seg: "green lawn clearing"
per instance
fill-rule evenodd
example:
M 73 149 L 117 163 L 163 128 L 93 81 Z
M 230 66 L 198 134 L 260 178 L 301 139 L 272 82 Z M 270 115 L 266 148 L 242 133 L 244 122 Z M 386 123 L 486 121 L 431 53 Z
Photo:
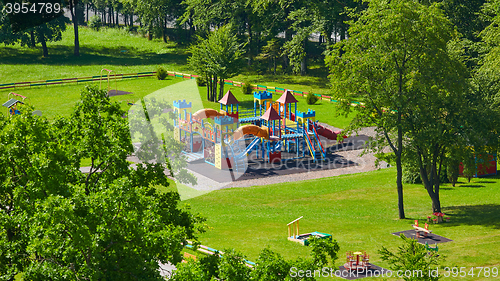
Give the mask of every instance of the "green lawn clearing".
M 422 185 L 404 185 L 406 220 L 397 220 L 397 197 L 395 185 L 395 168 L 390 168 L 371 172 L 283 184 L 219 190 L 187 201 L 195 212 L 199 212 L 207 218 L 208 231 L 200 237 L 202 244 L 218 249 L 235 248 L 248 256 L 248 260 L 256 260 L 260 251 L 267 246 L 283 255 L 286 259 L 292 259 L 309 254 L 308 248 L 287 240 L 287 224 L 300 216 L 304 217 L 300 223 L 301 233 L 316 231 L 330 233 L 338 241 L 341 248 L 337 265 L 345 263 L 345 251 L 366 250 L 370 255 L 372 263 L 385 267 L 389 266 L 381 260 L 377 252 L 383 246 L 396 250 L 402 239 L 390 234 L 394 232 L 412 229 L 413 219 L 419 219 L 422 224 L 431 213 L 431 201 Z M 455 188 L 448 184 L 442 186 L 441 199 L 444 213 L 451 218 L 450 223 L 430 225 L 430 229 L 436 234 L 452 239 L 454 242 L 439 244 L 439 254 L 447 257 L 443 265 L 472 268 L 480 266 L 499 267 L 500 258 L 492 249 L 500 249 L 500 237 L 497 232 L 500 227 L 500 181 L 498 177 L 480 179 L 474 179 L 469 184 L 462 178 Z M 468 276 L 459 280 L 484 280 Z
M 160 64 L 168 70 L 175 71 L 186 70 L 187 57 L 186 48 L 173 43 L 166 44 L 157 39 L 149 41 L 143 37 L 129 33 L 122 29 L 110 28 L 104 28 L 97 32 L 89 28 L 79 26 L 80 50 L 80 57 L 73 56 L 73 50 L 74 34 L 72 26 L 68 25 L 66 30 L 63 34 L 61 41 L 47 43 L 49 54 L 49 58 L 42 58 L 40 46 L 34 48 L 22 47 L 18 45 L 0 46 L 0 83 L 32 81 L 51 79 L 81 77 L 99 75 L 102 68 L 110 69 L 117 73 L 133 73 L 151 71 L 155 71 Z

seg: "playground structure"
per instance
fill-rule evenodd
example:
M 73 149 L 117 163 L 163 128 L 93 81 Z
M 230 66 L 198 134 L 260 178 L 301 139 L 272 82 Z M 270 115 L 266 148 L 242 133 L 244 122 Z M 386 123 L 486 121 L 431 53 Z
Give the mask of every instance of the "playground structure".
M 13 92 L 11 92 L 8 94 L 8 98 L 9 100 L 3 104 L 3 106 L 8 108 L 10 116 L 11 115 L 18 115 L 22 113 L 17 109 L 18 104 L 24 104 L 24 102 L 27 97 L 17 94 Z M 22 101 L 19 100 L 14 98 L 11 98 L 11 95 L 14 96 L 22 98 Z
M 104 68 L 100 70 L 99 86 L 102 91 L 102 88 L 103 72 L 107 72 L 108 73 L 104 75 L 107 81 L 107 91 L 109 97 L 113 96 L 122 95 L 133 94 L 130 92 L 123 91 L 117 89 L 117 80 L 118 76 L 114 71 L 109 69 Z M 115 88 L 113 91 L 111 88 L 110 83 L 110 79 L 114 79 L 115 81 Z M 131 105 L 130 103 L 127 104 Z M 122 78 L 123 80 L 123 75 Z
M 110 78 L 112 73 L 115 71 L 104 68 L 100 70 L 100 89 L 102 89 L 102 79 L 104 70 L 108 74 L 106 75 L 107 79 L 107 90 L 109 95 L 111 93 L 110 84 Z M 115 92 L 117 92 L 117 85 L 116 76 L 115 79 Z M 115 74 L 114 74 L 115 76 L 117 75 Z
M 415 220 L 415 224 L 411 226 L 415 229 L 416 233 L 416 237 L 419 238 L 421 237 L 421 233 L 423 233 L 424 237 L 427 237 L 428 234 L 432 233 L 432 231 L 428 229 L 428 225 L 426 222 L 424 228 L 420 227 L 419 228 L 419 224 L 418 220 Z
M 427 240 L 425 243 L 425 247 L 429 254 L 429 255 L 433 254 L 431 252 L 437 253 L 439 250 L 439 248 L 436 242 L 434 247 L 431 247 L 429 246 Z
M 247 167 L 247 156 L 254 151 L 257 159 L 263 159 L 269 163 L 279 162 L 283 159 L 296 159 L 310 156 L 315 161 L 326 158 L 326 152 L 320 140 L 320 135 L 332 140 L 337 140 L 337 135 L 341 132 L 335 132 L 326 128 L 315 122 L 315 111 L 301 112 L 297 110 L 297 100 L 287 89 L 277 101 L 272 101 L 272 93 L 266 91 L 254 92 L 254 110 L 240 111 L 238 106 L 239 102 L 229 90 L 219 102 L 221 110 L 207 109 L 202 109 L 194 113 L 191 113 L 192 105 L 184 100 L 178 100 L 173 102 L 175 118 L 174 123 L 174 138 L 185 144 L 184 152 L 189 161 L 201 159 L 219 169 L 230 169 L 235 173 L 241 174 L 245 172 Z
M 195 250 L 206 255 L 219 255 L 221 258 L 224 254 L 224 252 L 215 249 L 202 245 L 197 245 L 197 247 L 194 246 L 192 241 L 188 240 L 186 240 L 187 244 L 186 243 L 185 247 L 191 250 Z M 244 261 L 246 266 L 252 268 L 256 265 L 254 262 L 244 259 L 242 260 Z M 195 255 L 184 253 L 184 256 L 192 258 L 196 260 L 197 258 Z
M 299 234 L 299 221 L 303 218 L 302 216 L 287 224 L 288 228 L 288 240 L 291 241 L 299 243 L 305 246 L 309 246 L 309 238 L 311 237 L 315 237 L 321 239 L 327 239 L 331 240 L 332 239 L 332 235 L 315 231 L 316 232 L 307 233 L 303 234 Z
M 369 262 L 369 255 L 365 252 L 364 251 L 354 252 L 354 253 L 350 251 L 346 253 L 347 262 L 343 265 L 347 270 L 354 271 L 361 271 L 365 272 L 369 270 L 371 268 L 371 264 Z

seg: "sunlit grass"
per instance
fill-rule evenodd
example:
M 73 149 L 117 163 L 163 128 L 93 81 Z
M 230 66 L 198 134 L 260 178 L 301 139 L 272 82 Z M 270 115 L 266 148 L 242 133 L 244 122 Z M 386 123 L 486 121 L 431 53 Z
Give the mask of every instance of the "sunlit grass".
M 343 264 L 345 251 L 366 250 L 375 264 L 388 267 L 380 258 L 377 252 L 383 245 L 394 251 L 402 240 L 390 233 L 410 229 L 414 219 L 419 219 L 422 224 L 431 213 L 431 200 L 422 185 L 404 185 L 406 220 L 397 220 L 397 197 L 395 183 L 395 169 L 390 168 L 372 172 L 312 180 L 246 188 L 237 188 L 221 190 L 188 200 L 194 211 L 200 212 L 208 218 L 209 231 L 199 237 L 203 244 L 218 249 L 235 248 L 247 255 L 250 260 L 256 260 L 260 251 L 268 246 L 290 260 L 309 255 L 309 249 L 287 240 L 287 223 L 301 216 L 300 229 L 302 233 L 314 231 L 330 233 L 341 245 L 340 258 L 337 265 Z M 447 184 L 442 187 L 441 200 L 444 213 L 451 218 L 451 222 L 429 226 L 433 233 L 452 239 L 454 242 L 439 244 L 439 253 L 447 257 L 443 265 L 472 267 L 477 266 L 498 266 L 500 262 L 499 256 L 491 253 L 491 249 L 500 249 L 500 237 L 498 231 L 500 224 L 499 178 L 475 179 L 470 184 L 463 180 L 454 188 Z M 462 280 L 482 280 L 468 277 Z

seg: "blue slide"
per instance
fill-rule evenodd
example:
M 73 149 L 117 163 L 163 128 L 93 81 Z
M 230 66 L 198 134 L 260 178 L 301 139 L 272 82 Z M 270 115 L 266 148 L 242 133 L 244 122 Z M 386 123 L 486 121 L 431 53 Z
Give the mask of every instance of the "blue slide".
M 256 137 L 246 148 L 241 154 L 235 156 L 236 159 L 242 158 L 247 156 L 245 155 L 250 151 L 259 143 L 260 139 L 259 137 Z

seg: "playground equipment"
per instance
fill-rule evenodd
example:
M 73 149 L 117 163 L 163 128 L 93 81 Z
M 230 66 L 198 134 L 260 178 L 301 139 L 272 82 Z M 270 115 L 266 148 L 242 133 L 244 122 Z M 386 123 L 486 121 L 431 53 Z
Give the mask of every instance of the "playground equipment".
M 113 72 L 115 71 L 109 69 L 103 68 L 100 72 L 100 89 L 102 89 L 102 84 L 103 72 L 107 72 L 106 76 L 107 82 L 107 86 L 108 96 L 114 96 L 121 95 L 132 94 L 131 92 L 121 91 L 117 90 L 117 74 Z M 115 81 L 115 89 L 113 90 L 111 90 L 110 85 L 110 80 L 112 76 Z M 123 75 L 121 75 L 121 76 L 123 80 Z
M 328 129 L 315 122 L 315 111 L 301 112 L 297 110 L 297 100 L 287 89 L 275 103 L 272 99 L 272 93 L 266 91 L 254 92 L 254 110 L 240 111 L 238 106 L 239 102 L 229 90 L 220 101 L 220 110 L 210 109 L 203 109 L 191 114 L 191 103 L 184 100 L 173 101 L 174 112 L 176 117 L 174 121 L 174 138 L 185 144 L 184 152 L 190 162 L 201 159 L 219 169 L 230 169 L 239 174 L 244 173 L 247 167 L 246 156 L 254 151 L 256 158 L 260 158 L 270 163 L 278 162 L 284 159 L 296 159 L 310 156 L 314 161 L 326 158 L 326 152 L 320 140 L 320 136 L 336 140 L 339 133 Z
M 297 242 L 305 246 L 309 246 L 309 242 L 308 239 L 313 236 L 320 239 L 327 239 L 331 240 L 332 239 L 332 235 L 315 231 L 316 232 L 307 233 L 303 234 L 299 234 L 299 221 L 304 217 L 302 216 L 287 224 L 288 228 L 288 237 L 287 237 L 289 241 Z
M 433 252 L 437 253 L 439 249 L 437 244 L 436 242 L 434 247 L 431 247 L 429 246 L 427 240 L 425 243 L 425 247 L 426 249 L 429 253 L 430 255 L 432 251 Z
M 361 271 L 365 272 L 371 268 L 371 264 L 369 262 L 369 255 L 364 251 L 353 252 L 349 251 L 350 252 L 346 252 L 347 261 L 344 265 L 344 266 L 347 270 L 354 271 Z
M 221 258 L 224 254 L 224 252 L 215 249 L 202 245 L 197 245 L 196 249 L 197 251 L 207 255 L 219 255 Z M 245 259 L 243 259 L 245 263 L 246 266 L 252 268 L 256 265 L 255 263 Z M 187 248 L 194 250 L 195 248 L 193 245 L 192 241 L 188 240 L 186 240 L 187 244 L 184 246 Z M 190 257 L 196 260 L 196 256 L 190 254 L 188 255 L 184 255 Z
M 19 115 L 22 113 L 21 112 L 17 107 L 18 104 L 24 104 L 25 99 L 27 99 L 27 97 L 21 95 L 13 92 L 10 92 L 8 95 L 9 100 L 3 104 L 1 105 L 8 108 L 10 116 L 15 115 Z M 40 110 L 36 110 L 32 112 L 32 115 L 42 116 L 42 112 Z M 11 95 L 14 96 L 22 98 L 22 101 L 19 100 L 14 98 L 11 98 Z
M 1 106 L 7 107 L 11 116 L 14 115 L 18 115 L 22 113 L 17 109 L 18 104 L 24 104 L 24 102 L 27 97 L 17 94 L 13 92 L 10 92 L 8 95 L 8 99 L 10 99 Z M 12 96 L 16 96 L 22 98 L 22 101 L 19 100 L 14 98 L 11 98 L 11 94 Z
M 419 227 L 419 223 L 418 220 L 415 220 L 415 224 L 411 226 L 415 229 L 416 233 L 416 237 L 419 238 L 421 237 L 421 233 L 423 233 L 424 237 L 427 237 L 427 233 L 428 234 L 432 233 L 432 231 L 428 229 L 428 225 L 429 224 L 425 223 L 425 228 Z

